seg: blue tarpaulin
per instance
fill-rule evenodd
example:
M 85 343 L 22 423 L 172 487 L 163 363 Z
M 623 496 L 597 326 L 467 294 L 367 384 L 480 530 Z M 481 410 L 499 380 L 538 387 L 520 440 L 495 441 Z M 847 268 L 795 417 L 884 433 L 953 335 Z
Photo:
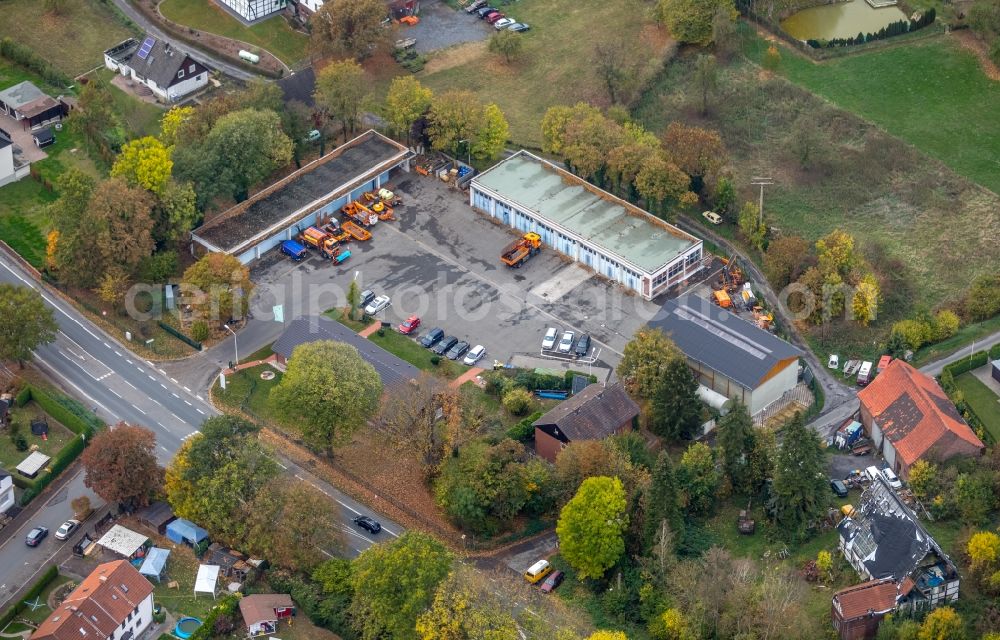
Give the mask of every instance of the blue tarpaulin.
M 166 534 L 169 539 L 176 543 L 182 543 L 186 542 L 192 545 L 196 545 L 202 540 L 208 537 L 207 531 L 188 520 L 179 518 L 168 524 L 166 530 Z
M 139 570 L 142 575 L 148 576 L 154 578 L 159 581 L 166 564 L 170 551 L 166 549 L 153 547 L 149 552 L 142 564 Z

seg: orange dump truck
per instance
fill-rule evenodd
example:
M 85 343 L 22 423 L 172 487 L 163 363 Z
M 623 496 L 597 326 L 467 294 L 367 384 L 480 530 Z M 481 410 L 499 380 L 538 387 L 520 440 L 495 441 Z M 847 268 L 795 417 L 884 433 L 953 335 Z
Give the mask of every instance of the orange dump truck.
M 535 255 L 541 251 L 541 238 L 537 233 L 529 232 L 506 247 L 501 254 L 501 261 L 510 268 L 518 268 Z

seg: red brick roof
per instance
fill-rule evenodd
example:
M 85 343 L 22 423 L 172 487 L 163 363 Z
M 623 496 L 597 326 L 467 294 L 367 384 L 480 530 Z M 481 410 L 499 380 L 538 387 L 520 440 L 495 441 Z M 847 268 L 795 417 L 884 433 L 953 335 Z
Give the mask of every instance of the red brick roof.
M 153 592 L 153 585 L 126 561 L 120 560 L 99 565 L 38 628 L 32 636 L 32 640 L 96 640 L 110 637 L 133 610 Z
M 896 605 L 897 589 L 895 583 L 890 579 L 883 579 L 870 581 L 849 587 L 837 592 L 833 597 L 834 606 L 839 610 L 842 619 L 849 620 L 863 617 L 870 612 L 885 613 L 894 610 Z
M 933 449 L 940 460 L 959 455 L 978 455 L 985 448 L 982 442 L 965 422 L 947 396 L 934 379 L 920 372 L 905 362 L 897 359 L 892 361 L 858 396 L 862 405 L 867 409 L 908 467 Z

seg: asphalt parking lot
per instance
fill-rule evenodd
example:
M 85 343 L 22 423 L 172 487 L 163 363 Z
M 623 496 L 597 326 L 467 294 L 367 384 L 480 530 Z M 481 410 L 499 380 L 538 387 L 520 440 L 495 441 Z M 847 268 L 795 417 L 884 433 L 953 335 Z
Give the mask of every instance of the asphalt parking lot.
M 412 38 L 416 39 L 415 50 L 420 53 L 427 53 L 458 44 L 487 39 L 495 30 L 486 22 L 461 10 L 456 10 L 439 0 L 425 0 L 421 3 L 419 16 L 420 22 L 413 26 L 401 25 L 397 34 L 399 39 Z
M 592 335 L 593 341 L 589 357 L 598 356 L 598 363 L 614 367 L 628 339 L 658 308 L 546 249 L 520 269 L 509 269 L 499 262 L 500 251 L 517 235 L 470 209 L 466 195 L 435 179 L 401 172 L 388 185 L 405 199 L 394 222 L 380 222 L 373 228 L 371 241 L 350 243 L 351 258 L 336 266 L 314 254 L 302 263 L 294 263 L 275 252 L 254 266 L 253 277 L 259 288 L 252 311 L 256 319 L 269 318 L 273 305 L 284 300 L 284 321 L 345 304 L 345 294 L 351 280 L 356 277 L 362 289 L 369 288 L 392 297 L 392 306 L 377 317 L 395 325 L 414 313 L 423 319 L 419 335 L 436 326 L 470 344 L 483 344 L 488 350 L 482 364 L 487 366 L 495 359 L 507 362 L 514 354 L 538 354 L 546 327 L 554 326 Z

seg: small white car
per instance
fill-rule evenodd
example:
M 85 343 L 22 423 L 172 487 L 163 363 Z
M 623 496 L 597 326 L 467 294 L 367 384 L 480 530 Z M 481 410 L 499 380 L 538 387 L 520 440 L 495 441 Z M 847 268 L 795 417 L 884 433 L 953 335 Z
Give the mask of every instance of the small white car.
M 483 345 L 477 345 L 467 353 L 463 361 L 464 365 L 473 365 L 485 355 L 486 350 Z
M 509 18 L 503 18 L 494 23 L 494 28 L 498 31 L 502 30 L 511 25 L 516 23 L 516 20 Z
M 569 353 L 571 350 L 574 342 L 575 334 L 573 331 L 565 331 L 562 336 L 558 346 L 558 351 L 561 353 Z
M 547 350 L 552 350 L 554 347 L 556 342 L 558 330 L 554 327 L 549 327 L 546 331 L 542 344 L 542 349 Z
M 391 301 L 389 297 L 384 295 L 380 295 L 370 302 L 364 309 L 365 314 L 370 315 L 374 315 L 391 305 Z
M 830 354 L 828 361 L 828 368 L 836 371 L 839 367 L 839 357 L 835 354 Z
M 723 221 L 722 217 L 718 214 L 714 212 L 710 211 L 706 211 L 701 215 L 709 222 L 714 225 L 720 225 Z
M 902 483 L 896 474 L 889 468 L 882 469 L 883 476 L 887 482 L 892 488 L 897 490 L 902 488 Z
M 79 520 L 72 519 L 63 523 L 55 533 L 54 537 L 59 540 L 66 540 L 79 528 L 80 524 Z

